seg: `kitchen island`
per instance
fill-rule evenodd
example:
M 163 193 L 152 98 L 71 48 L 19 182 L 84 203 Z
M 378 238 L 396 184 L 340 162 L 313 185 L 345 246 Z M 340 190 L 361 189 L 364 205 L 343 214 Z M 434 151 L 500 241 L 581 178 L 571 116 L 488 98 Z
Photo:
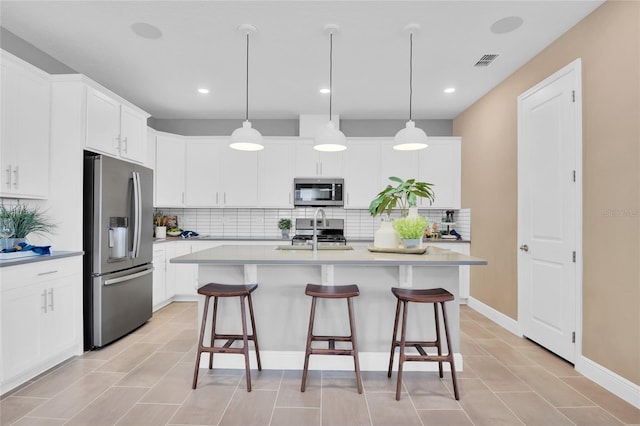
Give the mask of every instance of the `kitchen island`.
M 429 246 L 425 254 L 404 254 L 371 252 L 365 247 L 354 247 L 350 250 L 325 249 L 314 252 L 310 250 L 292 250 L 285 246 L 245 245 L 224 245 L 171 259 L 171 263 L 198 264 L 198 287 L 211 282 L 233 284 L 258 283 L 259 287 L 253 297 L 263 369 L 302 369 L 311 298 L 303 293 L 307 283 L 327 285 L 358 284 L 361 295 L 354 299 L 357 333 L 362 370 L 386 371 L 393 328 L 396 300 L 390 292 L 390 287 L 446 288 L 457 300 L 447 305 L 453 349 L 456 357 L 456 369 L 462 369 L 462 359 L 459 353 L 459 332 L 458 277 L 460 265 L 487 265 L 485 260 Z M 316 334 L 348 334 L 347 302 L 336 300 L 319 300 L 316 316 Z M 433 311 L 430 305 L 410 305 L 408 333 L 411 338 L 432 339 L 435 334 L 433 324 Z M 238 301 L 234 298 L 219 301 L 218 329 L 234 333 L 240 331 L 240 309 Z M 352 361 L 343 357 L 311 357 L 310 369 L 353 369 Z M 215 367 L 243 368 L 242 356 L 216 356 Z M 407 368 L 424 370 L 438 368 L 436 363 L 409 363 Z M 198 300 L 198 324 L 202 315 L 204 296 Z M 208 364 L 207 357 L 203 357 L 202 365 Z

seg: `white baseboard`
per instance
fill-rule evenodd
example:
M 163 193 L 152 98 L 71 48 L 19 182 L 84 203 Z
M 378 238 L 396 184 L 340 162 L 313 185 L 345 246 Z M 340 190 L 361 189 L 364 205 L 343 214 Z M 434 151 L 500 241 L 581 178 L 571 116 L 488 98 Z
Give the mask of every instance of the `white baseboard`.
M 292 370 L 303 370 L 305 351 L 264 351 L 260 350 L 262 369 Z M 309 370 L 331 370 L 354 371 L 353 359 L 349 356 L 322 356 L 314 355 L 310 357 Z M 359 358 L 361 371 L 387 371 L 389 360 L 389 352 L 359 352 Z M 230 354 L 215 354 L 214 359 L 214 368 L 244 369 L 244 357 L 240 355 L 230 356 Z M 436 362 L 405 362 L 403 371 L 438 371 Z M 454 359 L 456 371 L 463 371 L 463 360 L 461 354 L 454 352 Z M 200 363 L 200 368 L 208 368 L 209 356 L 203 352 Z M 250 365 L 252 369 L 256 369 L 257 365 L 254 351 L 250 351 Z M 397 371 L 398 357 L 397 353 L 394 362 L 394 371 Z M 443 367 L 445 371 L 450 371 L 449 364 L 445 362 Z
M 640 386 L 639 386 L 610 370 L 595 362 L 581 355 L 579 355 L 575 364 L 575 369 L 586 377 L 640 410 Z
M 575 366 L 576 371 L 580 373 L 600 386 L 634 406 L 640 409 L 640 386 L 635 384 L 597 363 L 581 355 L 577 355 Z M 468 302 L 468 306 L 495 322 L 507 330 L 519 336 L 523 336 L 518 322 L 476 299 L 469 297 Z
M 513 319 L 491 307 L 470 296 L 467 305 L 476 311 L 482 314 L 507 330 L 518 336 L 522 337 L 522 333 L 518 321 Z

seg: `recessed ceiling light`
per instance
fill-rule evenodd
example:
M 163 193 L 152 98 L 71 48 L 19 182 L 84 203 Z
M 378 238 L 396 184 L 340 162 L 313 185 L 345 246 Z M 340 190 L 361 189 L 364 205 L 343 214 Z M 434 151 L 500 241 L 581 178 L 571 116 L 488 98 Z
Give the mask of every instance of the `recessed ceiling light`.
M 198 92 L 202 94 L 207 94 L 209 93 L 209 89 L 203 88 L 198 88 Z
M 322 88 L 321 90 L 320 88 L 320 93 L 323 94 L 328 94 L 330 93 L 330 89 L 326 88 Z
M 497 21 L 492 24 L 490 28 L 493 33 L 498 34 L 502 34 L 511 32 L 519 28 L 523 23 L 523 18 L 515 16 L 506 17 Z
M 158 39 L 162 37 L 162 32 L 158 28 L 153 25 L 147 23 L 139 22 L 131 25 L 131 28 L 134 33 L 143 38 L 152 39 Z
M 454 87 L 451 87 L 444 89 L 444 93 L 451 94 L 449 93 L 454 93 L 456 89 Z

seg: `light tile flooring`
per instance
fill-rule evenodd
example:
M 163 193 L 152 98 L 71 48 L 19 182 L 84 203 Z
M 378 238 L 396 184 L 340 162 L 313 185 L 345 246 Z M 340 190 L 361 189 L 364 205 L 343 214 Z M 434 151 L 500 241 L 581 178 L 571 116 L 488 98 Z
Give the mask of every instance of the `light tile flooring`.
M 401 401 L 394 401 L 395 375 L 389 380 L 384 372 L 363 372 L 364 394 L 358 395 L 352 372 L 310 372 L 306 393 L 299 392 L 301 371 L 268 370 L 252 372 L 253 391 L 247 394 L 242 370 L 201 370 L 197 390 L 191 389 L 196 337 L 196 305 L 192 303 L 173 303 L 155 314 L 150 322 L 132 334 L 100 351 L 91 352 L 67 362 L 2 399 L 0 403 L 1 425 L 244 425 L 519 425 L 605 425 L 640 424 L 640 411 L 577 373 L 570 365 L 532 343 L 511 334 L 476 312 L 463 306 L 461 312 L 462 339 L 461 346 L 465 361 L 465 372 L 459 374 L 461 401 L 455 401 L 452 395 L 450 379 L 440 380 L 435 373 L 406 373 Z

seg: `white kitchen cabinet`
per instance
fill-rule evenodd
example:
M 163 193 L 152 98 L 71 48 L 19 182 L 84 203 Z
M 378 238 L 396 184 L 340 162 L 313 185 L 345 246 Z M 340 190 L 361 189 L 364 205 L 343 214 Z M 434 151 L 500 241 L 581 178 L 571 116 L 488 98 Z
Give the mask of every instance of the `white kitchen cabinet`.
M 386 140 L 381 143 L 381 151 L 379 192 L 389 184 L 394 186 L 397 184 L 389 180 L 389 177 L 394 176 L 398 177 L 404 180 L 411 179 L 419 179 L 420 173 L 419 152 L 413 151 L 403 151 L 392 149 L 396 141 Z
M 144 165 L 150 169 L 155 170 L 156 154 L 156 131 L 148 126 L 147 129 L 147 139 L 145 161 Z
M 170 263 L 170 259 L 191 253 L 191 244 L 187 241 L 175 241 L 165 243 L 167 264 L 167 289 L 171 291 L 171 296 L 173 300 L 182 301 L 194 300 L 197 293 L 197 276 L 198 272 L 197 265 L 191 264 L 182 264 Z
M 304 139 L 295 142 L 295 177 L 313 177 L 317 176 L 330 177 L 343 177 L 343 153 L 347 151 L 333 152 L 324 152 L 318 151 L 313 148 L 314 144 L 313 140 Z M 349 143 L 346 144 L 349 148 Z
M 257 152 L 240 151 L 229 148 L 228 141 L 223 143 L 221 150 L 221 162 L 219 165 L 221 173 L 222 187 L 222 202 L 225 207 L 253 207 L 258 205 L 258 171 Z
M 143 164 L 146 158 L 147 127 L 146 123 L 148 115 L 140 110 L 135 109 L 113 97 L 93 87 L 88 86 L 86 93 L 86 144 L 87 148 L 98 152 Z
M 0 393 L 6 392 L 70 357 L 81 354 L 83 341 L 82 298 L 82 257 L 61 258 L 2 268 L 1 297 L 2 351 L 2 383 Z
M 291 208 L 293 205 L 292 193 L 293 187 L 294 146 L 292 141 L 268 141 L 264 141 L 265 148 L 258 152 L 258 205 L 263 208 L 271 208 L 275 207 L 286 208 Z
M 460 303 L 466 304 L 469 298 L 470 286 L 470 266 L 459 266 L 459 297 Z M 425 244 L 439 248 L 450 250 L 457 253 L 468 255 L 470 255 L 470 243 L 466 242 L 444 243 L 431 242 L 434 240 L 427 240 Z
M 166 253 L 164 243 L 158 243 L 153 246 L 153 276 L 152 299 L 153 312 L 166 305 L 170 302 L 170 297 L 167 293 L 166 266 Z
M 380 144 L 378 140 L 372 139 L 362 139 L 354 140 L 350 139 L 347 144 L 349 148 L 345 151 L 344 158 L 345 162 L 344 178 L 345 208 L 368 209 L 370 202 L 380 190 L 379 178 L 380 168 Z
M 154 189 L 155 193 L 154 206 L 159 207 L 182 207 L 185 203 L 185 169 L 186 165 L 185 161 L 186 155 L 184 138 L 178 136 L 162 133 L 158 133 L 156 137 L 156 164 L 154 176 Z
M 51 97 L 51 80 L 47 74 L 14 56 L 2 51 L 1 60 L 1 123 L 0 156 L 1 171 L 0 184 L 0 197 L 43 199 L 47 198 L 49 193 L 50 129 Z
M 424 207 L 455 209 L 461 209 L 461 139 L 458 137 L 430 137 L 428 143 L 428 148 L 419 151 L 420 161 L 420 180 L 434 184 L 433 189 L 435 196 L 435 201 L 431 206 L 426 199 L 421 199 L 419 206 Z
M 186 175 L 185 198 L 185 205 L 188 207 L 218 207 L 222 205 L 222 191 L 221 176 L 219 168 L 222 144 L 218 141 L 212 140 L 186 140 L 186 164 L 185 171 Z

